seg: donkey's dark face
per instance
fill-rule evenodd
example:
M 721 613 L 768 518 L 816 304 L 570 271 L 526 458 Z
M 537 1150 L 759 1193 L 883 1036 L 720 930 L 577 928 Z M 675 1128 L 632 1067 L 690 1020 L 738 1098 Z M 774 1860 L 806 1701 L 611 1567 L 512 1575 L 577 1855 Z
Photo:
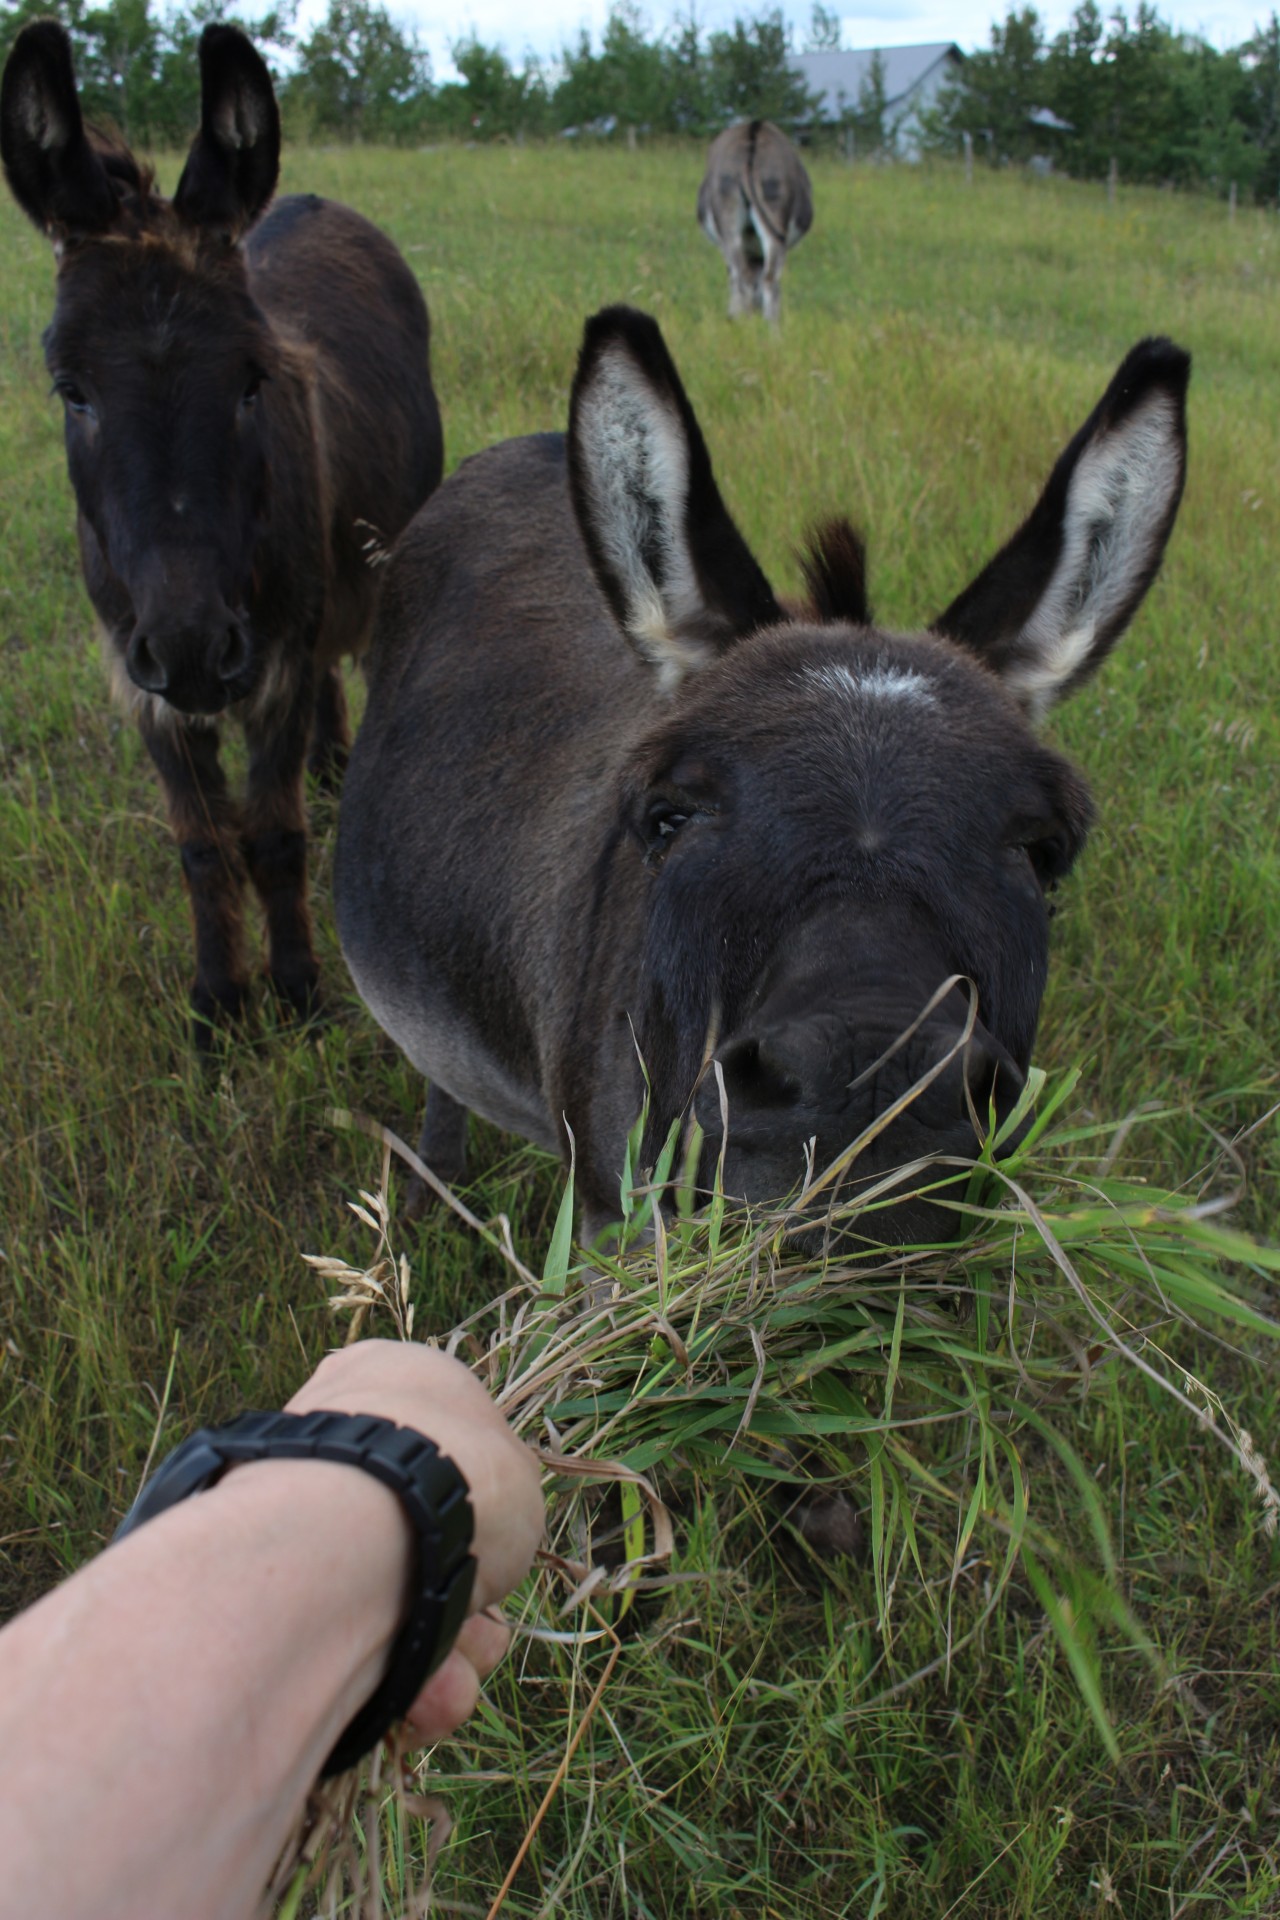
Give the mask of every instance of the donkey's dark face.
M 47 364 L 65 409 L 68 462 L 81 517 L 86 575 L 97 606 L 110 608 L 111 638 L 136 688 L 190 714 L 211 715 L 253 690 L 259 666 L 244 609 L 268 502 L 268 449 L 263 392 L 277 357 L 269 327 L 250 294 L 238 240 L 271 198 L 279 164 L 279 119 L 269 75 L 259 56 L 235 30 L 213 26 L 201 42 L 202 122 L 171 202 L 155 193 L 150 175 L 120 143 L 84 127 L 66 37 L 53 22 L 37 22 L 24 30 L 5 69 L 0 96 L 0 147 L 9 184 L 20 205 L 53 241 L 58 260 L 57 304 L 45 341 Z
M 189 714 L 213 714 L 253 690 L 258 664 L 245 609 L 258 542 L 268 509 L 268 445 L 262 391 L 276 360 L 272 336 L 248 291 L 241 254 L 227 242 L 184 236 L 162 204 L 149 232 L 85 242 L 63 252 L 55 315 L 45 337 L 46 362 L 64 409 L 68 466 L 81 515 L 128 603 L 112 636 L 134 685 Z
M 625 772 L 619 810 L 647 870 L 636 1032 L 654 1087 L 652 1145 L 690 1098 L 708 1137 L 704 1178 L 723 1147 L 726 1191 L 753 1201 L 779 1197 L 866 1135 L 849 1175 L 860 1183 L 904 1162 L 969 1160 L 990 1124 L 1006 1118 L 1025 1081 L 1048 965 L 1046 890 L 1069 869 L 1087 834 L 1092 808 L 1081 776 L 1036 738 L 1029 722 L 1096 667 L 1130 619 L 1159 563 L 1183 486 L 1188 357 L 1165 340 L 1137 346 L 1060 460 L 1025 526 L 924 634 L 892 637 L 869 625 L 860 542 L 842 522 L 820 534 L 806 568 L 817 622 L 788 620 L 725 510 L 689 403 L 653 323 L 617 308 L 589 323 L 575 387 L 568 444 L 572 498 L 593 569 L 623 632 L 668 692 L 668 716 L 650 731 Z M 873 1217 L 877 1239 L 932 1238 L 951 1216 L 915 1200 Z
M 979 665 L 928 636 L 896 639 L 866 627 L 795 625 L 747 638 L 693 681 L 678 717 L 645 743 L 630 772 L 624 808 L 649 865 L 643 1032 L 681 1034 L 660 1056 L 675 1089 L 691 1084 L 711 1026 L 730 1122 L 724 1181 L 730 1193 L 761 1200 L 785 1193 L 800 1180 L 811 1140 L 816 1167 L 824 1167 L 927 1073 L 937 1074 L 857 1165 L 858 1178 L 923 1156 L 973 1158 L 976 1130 L 1005 1115 L 1024 1082 L 1049 965 L 1045 887 L 1065 872 L 1085 838 L 1091 808 L 1079 774 L 1035 738 L 1016 704 Z M 713 1161 L 723 1133 L 719 1081 L 707 1072 L 695 1100 Z M 891 1225 L 897 1237 L 925 1237 L 943 1224 L 919 1204 L 898 1208 Z M 978 1013 L 968 1040 L 969 992 L 957 982 L 972 982 Z

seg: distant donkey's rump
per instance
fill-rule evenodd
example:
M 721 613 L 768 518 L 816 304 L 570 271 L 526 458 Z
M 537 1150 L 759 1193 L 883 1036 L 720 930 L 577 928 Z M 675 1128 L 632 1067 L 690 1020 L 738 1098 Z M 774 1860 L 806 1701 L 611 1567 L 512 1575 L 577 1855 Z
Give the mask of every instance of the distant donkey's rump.
M 698 222 L 725 258 L 730 280 L 729 309 L 731 317 L 759 309 L 771 323 L 779 319 L 781 276 L 787 253 L 810 230 L 813 214 L 810 181 L 795 145 L 769 121 L 738 122 L 717 137 L 711 147 L 697 205 Z
M 654 321 L 618 307 L 587 324 L 567 433 L 511 441 L 467 461 L 412 522 L 390 563 L 368 668 L 370 698 L 342 797 L 335 876 L 338 931 L 358 989 L 431 1085 L 421 1152 L 445 1176 L 462 1172 L 466 1108 L 567 1156 L 571 1129 L 588 1235 L 617 1216 L 628 1134 L 650 1089 L 646 1165 L 681 1115 L 704 1127 L 703 1184 L 723 1152 L 726 1191 L 749 1201 L 778 1198 L 880 1123 L 855 1165 L 859 1181 L 912 1161 L 972 1161 L 979 1134 L 1008 1111 L 1025 1080 L 1048 969 L 1047 891 L 1072 867 L 1092 817 L 1083 776 L 1034 734 L 1032 722 L 1097 668 L 1133 615 L 1160 563 L 1184 485 L 1187 355 L 1165 339 L 1136 346 L 1059 460 L 1023 528 L 926 631 L 900 636 L 869 624 L 859 541 L 842 521 L 822 531 L 808 562 L 812 607 L 788 618 L 725 508 L 695 416 Z M 933 1239 L 954 1217 L 916 1198 L 874 1218 L 877 1239 Z
M 342 770 L 349 742 L 338 659 L 364 645 L 372 620 L 375 580 L 366 548 L 390 543 L 440 479 L 443 444 L 430 378 L 428 314 L 415 279 L 390 240 L 351 210 L 307 195 L 283 199 L 262 219 L 279 175 L 280 123 L 268 69 L 244 35 L 227 26 L 207 26 L 201 39 L 202 121 L 171 201 L 123 145 L 82 122 L 67 36 L 53 21 L 25 27 L 7 60 L 0 97 L 0 150 L 15 199 L 52 241 L 57 261 L 56 304 L 44 351 L 61 402 L 85 581 L 103 632 L 116 690 L 138 725 L 161 778 L 192 904 L 196 945 L 195 1038 L 207 1043 L 215 1018 L 240 1011 L 248 983 L 242 924 L 243 886 L 251 880 L 266 910 L 271 982 L 286 1008 L 309 1013 L 318 1000 L 307 902 L 304 760 L 332 779 Z M 234 801 L 220 764 L 217 718 L 227 712 L 244 726 L 249 754 L 247 794 Z

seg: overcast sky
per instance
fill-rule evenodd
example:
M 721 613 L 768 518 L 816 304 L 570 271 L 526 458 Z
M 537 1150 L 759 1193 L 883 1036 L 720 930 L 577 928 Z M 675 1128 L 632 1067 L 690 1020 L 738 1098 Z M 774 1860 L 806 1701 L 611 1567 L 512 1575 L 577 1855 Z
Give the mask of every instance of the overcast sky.
M 431 55 L 436 81 L 455 77 L 448 51 L 450 43 L 474 33 L 487 44 L 499 43 L 517 65 L 527 50 L 551 60 L 586 25 L 596 41 L 609 11 L 609 0 L 460 0 L 444 9 L 424 0 L 387 0 L 388 10 L 401 24 L 414 26 Z M 953 40 L 966 52 L 989 45 L 991 20 L 1006 16 L 1004 0 L 951 0 L 869 0 L 868 8 L 842 16 L 842 46 L 853 49 Z M 1220 49 L 1242 43 L 1270 16 L 1271 0 L 1156 0 L 1159 16 L 1181 31 L 1199 34 Z M 704 27 L 716 28 L 763 9 L 769 0 L 698 0 L 692 9 Z M 1076 0 L 1045 0 L 1037 7 L 1050 35 L 1066 26 Z M 784 11 L 793 25 L 795 46 L 802 49 L 810 18 L 810 0 L 784 0 Z M 689 5 L 642 4 L 652 29 L 667 28 L 677 13 L 688 14 Z M 303 0 L 302 20 L 325 11 L 320 0 Z M 1101 0 L 1103 16 L 1111 12 L 1110 0 Z

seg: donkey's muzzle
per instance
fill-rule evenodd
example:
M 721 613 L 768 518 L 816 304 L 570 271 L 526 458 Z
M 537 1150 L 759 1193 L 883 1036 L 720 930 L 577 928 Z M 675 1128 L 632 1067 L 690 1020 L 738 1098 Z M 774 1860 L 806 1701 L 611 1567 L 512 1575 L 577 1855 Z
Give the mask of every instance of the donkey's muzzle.
M 934 1184 L 975 1160 L 989 1131 L 1000 1129 L 1015 1105 L 1026 1077 L 1005 1049 L 978 1023 L 970 1032 L 949 1001 L 934 1016 L 920 1023 L 917 1008 L 867 1007 L 860 1018 L 846 1010 L 825 1011 L 746 1029 L 721 1045 L 696 1097 L 696 1114 L 707 1136 L 709 1158 L 725 1153 L 725 1191 L 747 1201 L 780 1200 L 797 1187 L 808 1170 L 817 1174 L 854 1148 L 836 1191 L 841 1198 L 902 1165 L 934 1167 L 903 1182 L 903 1191 Z M 884 1241 L 952 1237 L 956 1226 L 939 1221 L 940 1208 L 927 1202 L 879 1212 L 867 1231 Z
M 220 602 L 204 615 L 167 617 L 162 614 L 138 621 L 126 647 L 126 665 L 131 679 L 140 688 L 190 715 L 214 715 L 251 690 L 254 678 L 253 646 L 246 621 Z

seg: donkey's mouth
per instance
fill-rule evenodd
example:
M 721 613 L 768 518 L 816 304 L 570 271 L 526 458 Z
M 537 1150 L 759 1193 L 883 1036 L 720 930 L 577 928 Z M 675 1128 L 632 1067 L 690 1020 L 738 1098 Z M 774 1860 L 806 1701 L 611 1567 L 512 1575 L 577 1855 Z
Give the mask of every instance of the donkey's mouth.
M 253 672 L 247 671 L 230 681 L 207 681 L 193 687 L 181 684 L 168 688 L 157 696 L 177 712 L 191 718 L 214 718 L 253 693 L 256 676 Z

